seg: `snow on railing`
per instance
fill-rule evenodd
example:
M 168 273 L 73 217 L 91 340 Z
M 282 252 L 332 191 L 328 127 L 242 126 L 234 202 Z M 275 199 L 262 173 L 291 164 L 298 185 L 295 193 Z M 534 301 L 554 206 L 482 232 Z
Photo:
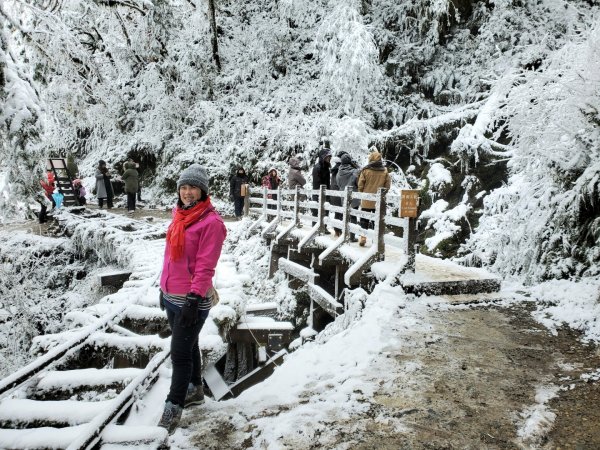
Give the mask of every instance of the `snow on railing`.
M 270 190 L 265 187 L 248 189 L 249 194 L 245 198 L 245 214 L 260 216 L 248 229 L 248 235 L 262 226 L 262 237 L 274 238 L 275 242 L 286 239 L 293 230 L 309 223 L 312 229 L 299 240 L 298 251 L 310 246 L 317 236 L 327 233 L 327 226 L 342 231 L 337 240 L 318 256 L 322 262 L 343 244 L 353 241 L 353 235 L 368 236 L 372 242 L 368 260 L 353 269 L 359 272 L 365 264 L 384 259 L 386 242 L 391 245 L 400 245 L 409 258 L 405 270 L 414 270 L 416 230 L 416 218 L 398 217 L 401 199 L 401 195 L 390 194 L 381 187 L 377 193 L 365 193 L 353 191 L 351 186 L 342 191 L 327 189 L 323 186 L 316 190 L 296 188 Z M 360 207 L 352 207 L 356 200 L 375 202 L 374 211 Z M 389 230 L 402 229 L 402 238 L 389 236 Z M 278 225 L 283 225 L 283 229 L 278 230 Z

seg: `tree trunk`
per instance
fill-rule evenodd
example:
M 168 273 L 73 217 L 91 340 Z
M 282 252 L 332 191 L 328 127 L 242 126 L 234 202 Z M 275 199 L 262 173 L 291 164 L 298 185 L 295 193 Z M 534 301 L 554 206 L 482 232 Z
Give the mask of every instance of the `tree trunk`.
M 220 58 L 219 59 L 218 47 L 217 32 L 215 12 L 215 0 L 208 0 L 209 12 L 210 25 L 212 34 L 211 38 L 213 58 L 215 62 L 218 71 L 222 70 L 221 69 Z

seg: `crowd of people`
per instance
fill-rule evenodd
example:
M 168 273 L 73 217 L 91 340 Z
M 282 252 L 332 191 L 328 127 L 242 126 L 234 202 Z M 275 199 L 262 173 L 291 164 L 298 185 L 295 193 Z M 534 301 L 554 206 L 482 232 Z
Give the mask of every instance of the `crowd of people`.
M 312 168 L 312 189 L 316 190 L 323 186 L 329 190 L 345 190 L 349 185 L 354 191 L 366 193 L 376 193 L 380 187 L 389 189 L 391 185 L 391 177 L 383 162 L 381 153 L 374 148 L 369 153 L 367 165 L 361 168 L 352 158 L 348 152 L 340 149 L 334 157 L 329 141 L 322 139 L 315 164 Z M 249 179 L 243 167 L 239 167 L 230 181 L 230 199 L 234 204 L 235 217 L 239 219 L 243 214 L 244 197 L 248 194 L 247 187 L 249 183 Z M 303 174 L 304 166 L 303 161 L 297 156 L 293 156 L 288 160 L 287 188 L 292 189 L 298 187 L 305 188 L 307 181 Z M 262 178 L 261 185 L 269 190 L 275 190 L 284 185 L 275 168 L 270 168 Z M 375 202 L 370 200 L 363 200 L 353 199 L 350 207 L 369 212 L 375 212 Z M 363 229 L 374 228 L 374 222 L 361 217 L 360 224 Z M 351 235 L 351 241 L 358 241 L 361 246 L 366 245 L 367 240 L 365 234 L 358 237 Z M 329 200 L 333 206 L 342 206 L 342 198 L 332 196 Z M 342 229 L 334 227 L 334 233 L 337 238 L 341 235 Z M 335 211 L 334 216 L 338 221 L 343 217 L 341 213 Z M 269 193 L 267 198 L 275 200 L 276 194 Z M 312 209 L 312 215 L 317 216 L 319 211 Z M 356 218 L 352 215 L 350 219 L 352 223 L 356 223 Z M 318 201 L 318 195 L 314 194 L 313 200 Z
M 97 198 L 99 208 L 113 209 L 114 205 L 115 191 L 113 186 L 115 175 L 104 160 L 99 160 L 95 173 L 95 182 L 92 192 Z M 139 169 L 139 164 L 130 157 L 123 165 L 123 172 L 120 177 L 127 200 L 126 205 L 127 210 L 130 215 L 136 211 L 136 205 L 138 201 L 142 201 Z M 57 185 L 54 170 L 49 170 L 44 178 L 40 182 L 44 195 L 36 198 L 41 207 L 38 217 L 40 224 L 47 221 L 49 207 L 53 209 L 60 207 L 64 197 L 63 191 Z M 79 176 L 78 169 L 69 169 L 65 172 L 62 168 L 57 170 L 60 175 L 70 180 L 77 205 L 82 206 L 87 205 L 87 192 Z
M 391 180 L 387 169 L 383 163 L 381 154 L 373 148 L 368 157 L 368 164 L 361 168 L 347 151 L 341 150 L 334 156 L 329 141 L 322 139 L 316 161 L 312 169 L 312 189 L 316 190 L 323 186 L 329 190 L 345 190 L 349 185 L 355 191 L 375 194 L 380 187 L 390 189 Z M 115 191 L 113 185 L 115 175 L 108 167 L 104 160 L 100 160 L 95 171 L 95 185 L 92 193 L 96 196 L 99 208 L 113 209 L 114 205 Z M 123 165 L 123 173 L 119 176 L 123 183 L 123 190 L 127 198 L 126 206 L 129 215 L 136 213 L 137 201 L 141 201 L 141 187 L 138 163 L 130 157 Z M 229 197 L 234 207 L 234 215 L 238 220 L 243 216 L 244 200 L 249 193 L 250 178 L 243 167 L 238 167 L 230 181 Z M 306 188 L 307 180 L 303 172 L 306 167 L 300 156 L 292 156 L 288 162 L 289 167 L 285 188 Z M 47 199 L 55 208 L 61 196 L 57 197 L 58 191 L 56 187 L 53 173 L 49 171 L 47 179 L 40 181 Z M 275 190 L 285 186 L 275 167 L 271 167 L 261 179 L 261 185 L 269 190 Z M 71 183 L 79 206 L 87 204 L 86 191 L 77 173 Z M 375 201 L 353 199 L 350 207 L 374 213 Z M 40 222 L 46 222 L 48 202 L 39 200 L 41 207 L 39 218 Z M 373 222 L 361 217 L 360 224 L 362 228 L 373 228 Z M 329 200 L 333 206 L 342 206 L 341 197 L 332 196 Z M 358 241 L 361 246 L 366 245 L 366 236 L 357 237 L 352 234 L 351 241 Z M 340 237 L 342 230 L 334 226 L 334 236 Z M 336 211 L 333 216 L 338 220 L 342 219 L 342 213 Z M 269 192 L 268 198 L 276 201 L 277 195 Z M 357 222 L 353 214 L 350 219 L 353 224 Z M 319 211 L 312 209 L 312 215 L 317 216 Z M 314 195 L 312 199 L 318 201 L 318 195 Z M 270 209 L 276 207 L 269 204 Z

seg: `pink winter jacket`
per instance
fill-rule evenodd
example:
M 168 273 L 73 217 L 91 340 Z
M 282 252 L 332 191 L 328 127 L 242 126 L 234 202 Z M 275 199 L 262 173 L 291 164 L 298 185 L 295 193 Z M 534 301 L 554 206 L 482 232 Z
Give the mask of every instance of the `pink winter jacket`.
M 191 225 L 185 230 L 184 247 L 184 255 L 176 261 L 171 261 L 170 248 L 166 245 L 160 284 L 162 291 L 169 294 L 178 295 L 185 295 L 191 292 L 204 296 L 212 286 L 212 280 L 226 234 L 226 228 L 220 215 L 214 210 L 206 215 L 199 221 Z

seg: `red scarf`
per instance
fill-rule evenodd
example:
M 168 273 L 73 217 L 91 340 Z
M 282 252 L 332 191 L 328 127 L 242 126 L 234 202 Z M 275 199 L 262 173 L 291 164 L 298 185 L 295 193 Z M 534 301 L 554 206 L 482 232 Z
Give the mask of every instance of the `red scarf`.
M 185 229 L 203 218 L 203 216 L 214 209 L 208 197 L 205 201 L 199 202 L 190 209 L 183 209 L 178 206 L 176 209 L 174 218 L 168 228 L 166 238 L 167 245 L 169 246 L 171 255 L 171 260 L 175 261 L 183 255 L 184 249 L 184 243 Z

